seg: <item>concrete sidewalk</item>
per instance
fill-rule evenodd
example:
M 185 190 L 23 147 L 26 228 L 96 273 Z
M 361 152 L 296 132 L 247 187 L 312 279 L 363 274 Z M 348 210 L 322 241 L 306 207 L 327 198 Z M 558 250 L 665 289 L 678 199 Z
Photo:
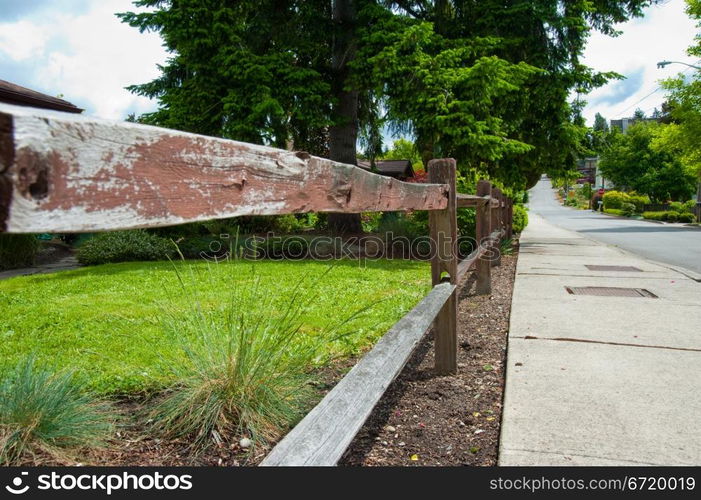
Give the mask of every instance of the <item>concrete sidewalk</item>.
M 499 465 L 701 465 L 701 284 L 694 273 L 678 271 L 554 226 L 538 215 L 531 215 L 530 223 L 522 235 L 512 307 Z M 585 286 L 643 288 L 659 298 L 572 295 L 564 288 Z M 585 265 L 635 266 L 643 271 L 591 271 Z

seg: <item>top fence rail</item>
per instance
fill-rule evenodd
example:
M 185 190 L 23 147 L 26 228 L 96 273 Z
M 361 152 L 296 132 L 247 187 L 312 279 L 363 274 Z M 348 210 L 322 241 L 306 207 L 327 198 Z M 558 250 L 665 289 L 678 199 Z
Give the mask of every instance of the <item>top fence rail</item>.
M 107 121 L 64 113 L 1 104 L 0 109 L 0 232 L 17 233 L 57 232 L 82 232 L 164 226 L 204 220 L 249 215 L 269 215 L 310 212 L 340 212 L 430 210 L 444 209 L 448 202 L 448 187 L 440 184 L 406 183 L 302 152 L 296 152 L 131 123 Z

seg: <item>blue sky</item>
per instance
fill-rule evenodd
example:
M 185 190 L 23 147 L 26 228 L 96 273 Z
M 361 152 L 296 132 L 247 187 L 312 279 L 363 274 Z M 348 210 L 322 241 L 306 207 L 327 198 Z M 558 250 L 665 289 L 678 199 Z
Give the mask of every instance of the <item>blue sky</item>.
M 154 34 L 141 34 L 135 29 L 120 22 L 115 13 L 134 9 L 130 0 L 0 0 L 0 78 L 52 95 L 59 95 L 85 109 L 87 114 L 112 119 L 121 119 L 131 112 L 142 113 L 154 108 L 156 104 L 142 97 L 134 96 L 123 88 L 128 85 L 150 81 L 158 75 L 157 64 L 165 62 L 167 55 L 162 47 L 160 38 Z
M 88 114 L 105 118 L 121 119 L 131 112 L 142 113 L 155 108 L 155 103 L 124 90 L 126 85 L 150 81 L 158 75 L 157 65 L 165 62 L 167 55 L 157 34 L 143 34 L 119 21 L 113 13 L 134 10 L 130 0 L 0 0 L 0 78 L 53 95 L 63 94 L 64 98 L 85 109 Z M 695 63 L 685 52 L 698 30 L 684 12 L 684 0 L 669 0 L 647 10 L 646 17 L 618 26 L 623 33 L 617 39 L 594 34 L 585 53 L 584 62 L 600 71 L 615 71 L 627 76 L 627 80 L 615 81 L 583 98 L 589 102 L 584 113 L 590 124 L 597 110 L 609 119 L 630 116 L 637 106 L 649 113 L 664 100 L 664 93 L 658 90 L 658 81 L 687 69 L 680 65 L 671 65 L 662 70 L 656 68 L 656 62 L 665 59 Z
M 588 102 L 584 115 L 592 125 L 595 113 L 599 112 L 608 119 L 631 116 L 637 107 L 649 114 L 664 101 L 664 92 L 659 90 L 659 80 L 674 76 L 689 69 L 683 65 L 673 64 L 658 70 L 656 63 L 663 60 L 679 61 L 694 64 L 696 60 L 686 55 L 686 49 L 694 43 L 694 36 L 699 31 L 684 12 L 685 2 L 681 0 L 668 0 L 646 10 L 645 17 L 632 20 L 617 27 L 624 33 L 615 38 L 596 34 L 591 37 L 584 55 L 584 63 L 600 71 L 613 71 L 628 77 L 624 80 L 614 81 L 584 97 Z

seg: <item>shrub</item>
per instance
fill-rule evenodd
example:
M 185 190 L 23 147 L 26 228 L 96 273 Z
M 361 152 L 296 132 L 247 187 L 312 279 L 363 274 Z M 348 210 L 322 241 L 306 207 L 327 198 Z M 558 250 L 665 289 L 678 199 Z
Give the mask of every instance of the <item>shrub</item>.
M 630 203 L 630 197 L 625 193 L 613 190 L 606 192 L 603 196 L 603 205 L 604 209 L 621 209 L 624 202 L 625 203 Z
M 665 219 L 667 212 L 663 211 L 647 211 L 642 214 L 643 218 L 653 220 L 661 221 L 665 220 Z
M 632 203 L 623 203 L 621 210 L 622 214 L 629 217 L 635 214 L 636 212 L 636 206 Z
M 514 244 L 513 246 L 514 240 L 511 238 L 506 238 L 508 239 L 503 239 L 500 243 L 500 253 L 502 256 L 513 255 L 514 251 Z
M 528 215 L 527 211 L 525 207 L 521 205 L 513 205 L 513 213 L 512 230 L 514 233 L 518 233 L 522 232 L 524 228 L 528 225 Z
M 39 248 L 39 242 L 35 235 L 0 235 L 0 271 L 10 269 L 14 269 L 33 265 Z
M 234 250 L 233 246 L 240 247 L 243 242 L 236 242 L 236 235 L 229 234 L 230 240 L 223 239 L 220 235 L 202 236 L 187 238 L 177 242 L 178 249 L 181 255 L 186 259 L 215 258 L 224 258 L 230 252 Z
M 90 265 L 119 262 L 164 260 L 175 255 L 175 245 L 170 241 L 166 239 L 142 230 L 125 231 L 102 233 L 88 240 L 80 246 L 77 255 L 78 261 L 83 264 Z
M 676 201 L 670 202 L 668 210 L 680 213 L 684 211 L 683 203 Z
M 193 286 L 191 290 L 181 277 L 184 289 L 192 298 L 190 314 L 184 318 L 179 310 L 168 311 L 162 320 L 166 338 L 175 343 L 184 356 L 178 355 L 177 360 L 163 359 L 163 368 L 172 372 L 177 382 L 153 408 L 150 414 L 156 431 L 170 437 L 189 440 L 195 453 L 235 435 L 246 434 L 256 440 L 272 440 L 296 420 L 308 400 L 310 368 L 323 362 L 319 353 L 321 347 L 342 337 L 338 332 L 341 325 L 312 335 L 301 332 L 301 315 L 316 298 L 298 284 L 289 302 L 281 303 L 257 278 L 251 285 L 234 287 L 228 300 L 216 308 L 208 308 Z M 311 283 L 309 290 L 315 290 L 317 283 Z
M 395 225 L 390 225 L 383 222 L 377 230 L 381 235 L 385 235 L 391 231 L 395 237 L 406 237 L 411 241 L 419 239 L 425 239 L 429 234 L 428 211 L 416 211 L 404 217 L 406 222 Z M 476 211 L 472 208 L 457 208 L 457 217 L 458 235 L 465 237 L 474 237 L 476 229 Z M 460 249 L 468 252 L 472 251 L 471 245 L 467 245 Z
M 680 222 L 687 223 L 691 223 L 696 221 L 696 218 L 694 214 L 688 213 L 680 213 L 678 217 L 678 221 Z
M 361 222 L 363 231 L 368 232 L 375 232 L 378 228 L 382 220 L 398 216 L 397 212 L 365 212 L 361 214 Z
M 273 227 L 274 231 L 285 234 L 291 233 L 300 230 L 304 228 L 304 223 L 300 220 L 293 214 L 285 214 L 287 215 L 282 215 L 275 218 Z
M 324 230 L 328 229 L 328 214 L 324 212 L 318 212 L 314 221 L 313 228 L 319 230 Z
M 666 213 L 666 216 L 665 220 L 669 222 L 677 222 L 679 218 L 679 213 L 674 211 L 670 211 Z
M 605 207 L 604 212 L 611 215 L 620 216 L 624 216 L 624 213 L 622 209 L 618 209 L 606 208 Z
M 34 462 L 40 461 L 42 456 L 58 458 L 74 449 L 99 446 L 104 443 L 112 428 L 113 419 L 109 410 L 109 406 L 94 399 L 86 393 L 71 372 L 55 373 L 38 365 L 31 355 L 7 371 L 0 380 L 0 465 L 11 465 L 20 463 L 28 458 L 33 458 Z
M 640 213 L 644 210 L 645 205 L 650 204 L 650 199 L 647 195 L 629 194 L 629 203 L 632 203 L 635 207 L 635 212 Z
M 410 214 L 404 214 L 400 213 L 395 217 L 386 217 L 381 219 L 377 231 L 383 237 L 388 233 L 392 233 L 394 237 L 407 237 L 410 241 L 417 238 L 428 235 L 429 231 L 428 226 L 428 212 L 414 212 Z
M 593 193 L 593 189 L 591 184 L 584 184 L 581 188 L 580 193 L 582 197 L 588 200 L 591 199 Z
M 680 211 L 680 212 L 693 214 L 696 206 L 696 201 L 694 200 L 689 200 L 685 202 L 684 202 Z

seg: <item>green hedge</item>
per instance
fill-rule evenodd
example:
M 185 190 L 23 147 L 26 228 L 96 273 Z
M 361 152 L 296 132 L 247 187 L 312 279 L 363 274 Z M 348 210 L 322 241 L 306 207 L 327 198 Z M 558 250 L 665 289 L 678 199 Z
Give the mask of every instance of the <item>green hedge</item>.
M 514 233 L 520 233 L 528 224 L 528 215 L 527 211 L 525 207 L 521 205 L 513 205 L 513 214 L 512 229 Z
M 626 214 L 623 209 L 608 208 L 604 208 L 604 212 L 611 215 L 622 216 L 626 216 Z
M 633 204 L 635 207 L 635 212 L 640 213 L 644 210 L 645 205 L 649 205 L 651 201 L 648 195 L 644 195 L 632 194 L 628 194 L 629 199 L 629 203 Z
M 634 193 L 627 193 L 613 190 L 606 192 L 603 196 L 603 203 L 604 209 L 619 209 L 630 213 L 630 208 L 624 206 L 628 204 L 632 205 L 635 213 L 639 213 L 643 211 L 645 205 L 650 204 L 650 198 L 646 195 L 641 195 Z
M 644 219 L 654 220 L 661 221 L 666 220 L 666 217 L 668 212 L 664 211 L 647 211 L 642 213 L 642 215 Z
M 175 246 L 170 240 L 147 232 L 143 230 L 131 230 L 125 231 L 102 233 L 88 240 L 78 249 L 77 258 L 80 263 L 88 265 L 95 265 L 109 263 L 135 261 L 148 261 L 163 260 L 174 257 L 176 250 Z
M 35 235 L 0 235 L 0 271 L 5 270 L 33 266 L 40 245 L 38 240 Z
M 623 214 L 624 215 L 629 217 L 635 214 L 637 210 L 636 211 L 636 207 L 637 206 L 632 203 L 623 203 L 621 210 Z
M 645 219 L 672 222 L 679 222 L 688 223 L 695 222 L 695 216 L 690 213 L 681 213 L 674 211 L 650 211 L 642 213 Z
M 606 192 L 603 196 L 603 205 L 604 209 L 622 209 L 624 203 L 630 203 L 630 198 L 628 194 L 613 190 Z
M 683 204 L 682 208 L 683 208 L 682 212 L 687 213 L 694 214 L 694 210 L 696 206 L 696 201 L 694 200 L 688 200 Z

